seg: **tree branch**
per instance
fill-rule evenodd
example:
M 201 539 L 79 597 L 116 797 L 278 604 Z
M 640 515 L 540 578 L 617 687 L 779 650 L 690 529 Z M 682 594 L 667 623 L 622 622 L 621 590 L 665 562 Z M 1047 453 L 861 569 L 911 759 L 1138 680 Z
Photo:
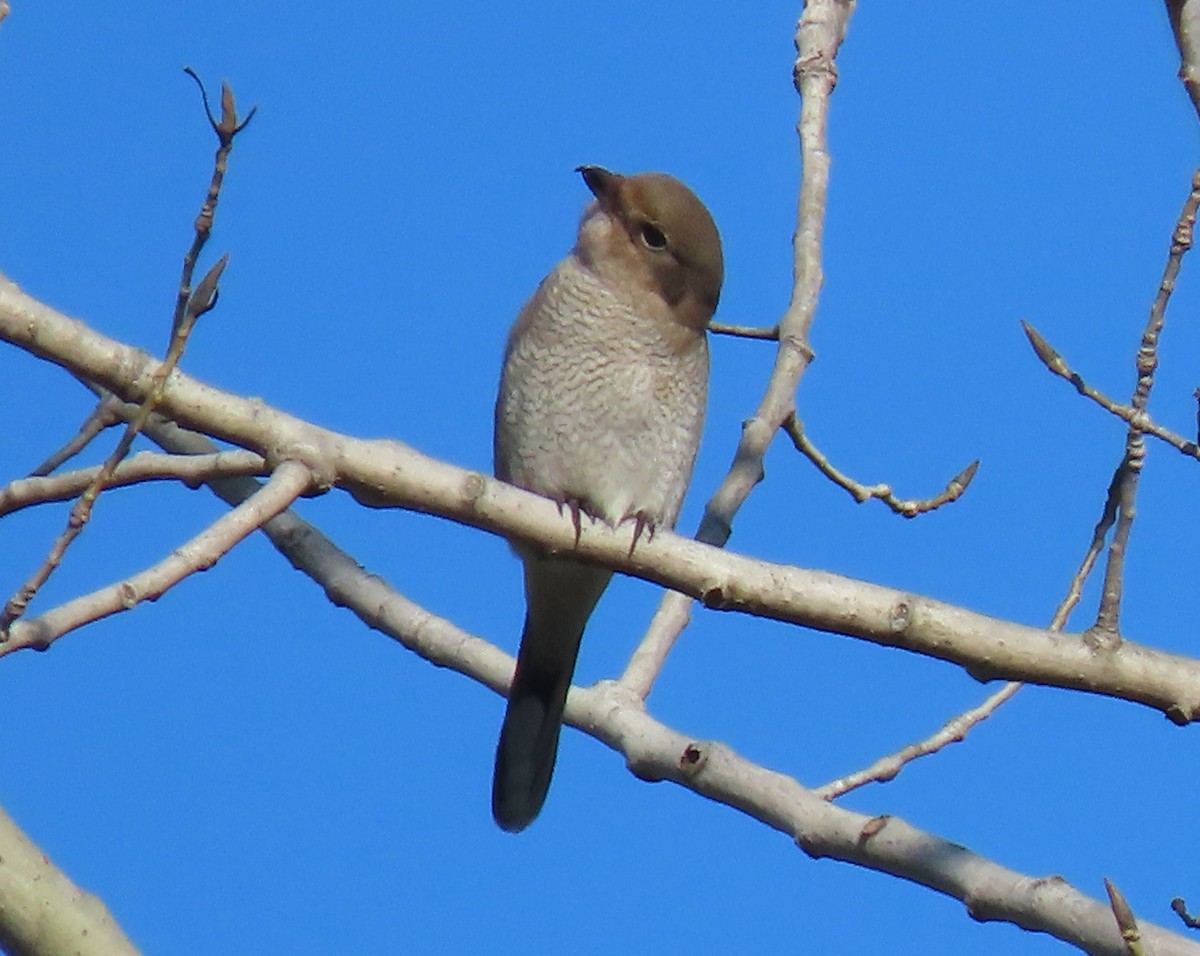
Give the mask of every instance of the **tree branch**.
M 725 746 L 685 736 L 647 714 L 643 700 L 615 681 L 604 681 L 591 688 L 572 687 L 565 712 L 565 721 L 623 754 L 632 773 L 646 781 L 668 781 L 743 812 L 790 837 L 812 858 L 829 857 L 904 878 L 962 901 L 975 919 L 1004 921 L 1049 934 L 1098 956 L 1125 956 L 1125 945 L 1108 906 L 1086 896 L 1058 877 L 1030 878 L 893 817 L 872 817 L 833 806 L 794 779 L 752 763 Z M 512 675 L 514 660 L 498 648 L 417 605 L 385 584 L 313 527 L 289 511 L 269 521 L 262 529 L 293 565 L 322 586 L 333 604 L 347 607 L 363 621 L 433 663 L 450 668 L 504 695 Z M 211 444 L 201 436 L 160 424 L 146 428 L 149 436 L 176 453 L 211 453 Z M 1200 946 L 1155 926 L 1145 925 L 1140 931 L 1158 956 L 1195 956 Z M 234 506 L 251 494 L 257 482 L 247 478 L 219 478 L 211 482 L 214 492 Z
M 145 452 L 132 456 L 119 464 L 107 484 L 108 488 L 123 487 L 150 481 L 178 481 L 193 488 L 212 478 L 246 475 L 263 475 L 268 470 L 262 457 L 251 452 L 236 450 L 199 456 L 183 455 L 167 455 Z M 15 480 L 8 485 L 0 488 L 0 517 L 36 505 L 73 499 L 88 487 L 99 470 L 99 466 L 49 476 L 37 476 Z
M 1200 661 L 1125 642 L 1115 649 L 1073 636 L 1002 621 L 921 596 L 831 574 L 753 560 L 662 531 L 629 553 L 630 531 L 585 523 L 578 547 L 579 556 L 699 598 L 710 608 L 733 610 L 859 638 L 957 663 L 980 680 L 1000 678 L 1081 690 L 1138 702 L 1159 710 L 1180 725 L 1200 718 Z M 255 401 L 224 393 L 176 371 L 162 397 L 161 410 L 184 425 L 252 449 L 271 462 L 293 459 L 311 469 L 317 490 L 341 485 L 367 505 L 401 507 L 454 520 L 498 535 L 568 552 L 576 548 L 575 529 L 549 500 L 428 457 L 400 443 L 360 440 L 325 430 Z M 0 337 L 98 383 L 131 402 L 140 404 L 159 364 L 149 355 L 107 338 L 29 298 L 10 283 L 0 282 Z
M 0 920 L 0 946 L 11 956 L 135 956 L 137 950 L 122 932 L 101 900 L 81 890 L 34 845 L 5 812 L 0 809 L 0 898 L 3 908 Z
M 8 639 L 0 644 L 0 657 L 26 647 L 44 651 L 56 640 L 83 625 L 132 608 L 142 602 L 155 600 L 188 576 L 211 567 L 238 543 L 291 505 L 310 486 L 309 470 L 299 462 L 285 461 L 276 468 L 271 478 L 237 507 L 225 514 L 204 531 L 176 549 L 159 563 L 121 581 L 69 601 L 34 618 L 15 622 L 9 627 Z

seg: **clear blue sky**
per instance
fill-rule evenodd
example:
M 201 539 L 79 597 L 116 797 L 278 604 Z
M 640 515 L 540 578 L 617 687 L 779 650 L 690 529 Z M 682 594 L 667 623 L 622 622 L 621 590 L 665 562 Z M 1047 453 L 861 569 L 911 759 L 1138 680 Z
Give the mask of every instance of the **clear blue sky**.
M 224 77 L 259 115 L 235 150 L 211 253 L 231 252 L 219 309 L 204 320 L 183 363 L 189 374 L 355 435 L 394 437 L 469 468 L 489 467 L 491 408 L 504 333 L 522 302 L 570 243 L 586 192 L 573 166 L 669 170 L 696 188 L 723 229 L 728 276 L 719 319 L 770 325 L 787 305 L 797 176 L 791 34 L 800 4 L 371 3 L 15 3 L 0 31 L 0 126 L 4 131 L 0 269 L 30 292 L 121 340 L 162 350 L 182 255 L 208 175 L 212 146 L 185 64 L 214 86 Z M 1060 953 L 1061 943 L 971 921 L 957 902 L 870 872 L 806 858 L 779 834 L 671 786 L 638 783 L 601 744 L 568 730 L 545 814 L 516 839 L 493 827 L 487 801 L 501 699 L 406 652 L 329 602 L 256 538 L 160 601 L 0 664 L 5 717 L 0 802 L 75 880 L 99 894 L 148 953 L 640 952 Z M 1030 624 L 1047 623 L 1090 536 L 1124 431 L 1043 371 L 1025 343 L 1018 321 L 1033 322 L 1097 385 L 1122 398 L 1133 384 L 1132 357 L 1197 155 L 1197 122 L 1182 90 L 1162 3 L 861 3 L 842 54 L 832 127 L 833 172 L 824 293 L 799 403 L 813 437 L 847 471 L 913 496 L 932 494 L 973 457 L 983 460 L 975 485 L 960 504 L 914 523 L 850 501 L 779 441 L 730 543 L 738 551 L 902 587 Z M 1095 896 L 1110 875 L 1142 916 L 1171 926 L 1170 897 L 1200 898 L 1194 838 L 1197 735 L 1133 704 L 1029 688 L 966 742 L 844 802 L 866 813 L 894 813 L 1029 875 L 1060 874 Z M 956 668 L 843 638 L 701 611 L 666 668 L 650 704 L 663 721 L 816 785 L 919 738 L 988 692 Z M 338 492 L 299 508 L 361 562 L 419 603 L 512 650 L 522 615 L 518 566 L 500 540 L 413 513 L 363 512 Z M 1153 447 L 1128 568 L 1126 630 L 1133 639 L 1195 655 L 1194 585 L 1200 561 L 1196 464 Z M 110 581 L 164 555 L 222 511 L 207 493 L 160 486 L 110 494 L 39 607 Z M 88 413 L 88 395 L 60 371 L 0 346 L 5 480 L 39 463 Z M 715 340 L 709 426 L 680 528 L 691 533 L 760 394 L 772 357 L 767 344 Z M 1186 266 L 1164 342 L 1154 412 L 1183 432 L 1193 427 L 1199 338 L 1194 260 Z M 653 586 L 618 580 L 593 621 L 577 675 L 584 683 L 617 673 L 658 600 Z M 0 524 L 0 586 L 11 591 L 62 525 L 61 509 L 43 509 Z M 1095 584 L 1073 630 L 1094 613 Z

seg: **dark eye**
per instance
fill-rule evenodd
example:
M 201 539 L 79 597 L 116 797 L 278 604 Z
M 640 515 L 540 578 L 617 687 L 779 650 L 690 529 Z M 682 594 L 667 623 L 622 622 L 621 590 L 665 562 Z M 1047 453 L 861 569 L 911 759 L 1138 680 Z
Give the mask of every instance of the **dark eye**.
M 644 244 L 649 248 L 656 251 L 660 251 L 665 249 L 667 245 L 667 239 L 663 232 L 656 226 L 649 222 L 644 222 L 640 228 L 640 236 Z

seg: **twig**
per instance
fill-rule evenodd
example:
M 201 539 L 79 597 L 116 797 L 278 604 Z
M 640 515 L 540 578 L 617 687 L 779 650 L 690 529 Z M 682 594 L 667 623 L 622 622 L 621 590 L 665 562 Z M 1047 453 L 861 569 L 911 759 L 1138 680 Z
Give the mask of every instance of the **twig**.
M 762 327 L 728 324 L 714 321 L 709 324 L 709 331 L 715 334 L 761 340 L 779 341 L 779 330 L 778 326 L 768 328 Z
M 86 624 L 132 608 L 142 602 L 155 600 L 186 577 L 211 567 L 237 544 L 287 508 L 311 486 L 311 471 L 299 461 L 285 461 L 275 468 L 270 479 L 255 493 L 157 564 L 123 580 L 67 602 L 32 619 L 13 622 L 7 643 L 0 644 L 0 657 L 25 648 L 44 650 L 60 637 Z
M 1118 470 L 1120 475 L 1118 517 L 1109 550 L 1099 609 L 1094 631 L 1108 641 L 1119 640 L 1119 619 L 1123 586 L 1123 569 L 1135 513 L 1136 494 L 1146 454 L 1144 438 L 1135 424 L 1128 429 L 1122 465 Z M 1137 378 L 1130 404 L 1138 414 L 1147 410 L 1158 362 L 1158 345 L 1165 322 L 1166 309 L 1175 286 L 1184 255 L 1192 248 L 1197 210 L 1200 206 L 1200 167 L 1192 176 L 1190 191 L 1173 230 L 1167 263 L 1144 330 L 1137 355 Z
M 784 421 L 784 427 L 797 450 L 806 457 L 831 481 L 848 492 L 859 504 L 871 499 L 878 499 L 898 514 L 907 518 L 930 512 L 945 504 L 955 501 L 964 493 L 978 470 L 979 461 L 975 460 L 953 478 L 942 492 L 931 498 L 918 500 L 897 498 L 889 484 L 864 485 L 846 475 L 829 462 L 826 456 L 818 450 L 807 436 L 802 421 L 793 413 Z
M 1200 389 L 1198 389 L 1193 392 L 1193 397 L 1197 402 L 1196 422 L 1197 426 L 1197 441 L 1200 441 Z
M 1184 924 L 1190 929 L 1200 929 L 1200 917 L 1195 917 L 1189 914 L 1186 903 L 1182 898 L 1176 897 L 1171 901 L 1170 906 L 1172 910 L 1176 913 Z
M 927 738 L 881 758 L 868 767 L 827 783 L 814 791 L 824 799 L 832 800 L 872 782 L 886 782 L 894 779 L 906 765 L 916 760 L 936 753 L 950 744 L 962 742 L 974 727 L 989 717 L 1024 686 L 1022 682 L 1010 681 L 975 707 L 955 716 Z M 1095 528 L 1088 548 L 1048 626 L 1051 632 L 1061 632 L 1080 599 L 1084 583 L 1090 575 L 1103 546 L 1104 538 L 1116 515 L 1115 490 L 1118 481 L 1114 478 L 1104 511 Z
M 1083 585 L 1095 565 L 1109 530 L 1116 526 L 1110 550 L 1101 608 L 1096 624 L 1084 635 L 1090 647 L 1110 648 L 1120 644 L 1118 613 L 1122 564 L 1132 523 L 1137 476 L 1145 453 L 1140 426 L 1130 424 L 1126 452 L 1110 483 L 1102 515 L 1094 528 L 1089 547 L 1051 623 L 1050 630 L 1060 632 L 1080 598 Z M 816 791 L 825 798 L 832 799 L 869 782 L 892 780 L 906 764 L 964 739 L 967 732 L 1015 694 L 1023 684 L 1013 681 L 976 707 L 952 719 L 930 737 L 876 761 L 871 766 L 828 783 Z M 1193 188 L 1173 235 L 1171 255 L 1143 337 L 1138 359 L 1139 376 L 1128 421 L 1143 420 L 1157 362 L 1157 342 L 1180 259 L 1190 244 L 1197 205 L 1200 201 L 1200 169 L 1193 179 Z M 1098 397 L 1034 328 L 1023 322 L 1026 334 L 1039 358 L 1055 374 L 1072 382 L 1080 393 Z M 858 492 L 843 483 L 850 481 L 830 466 L 826 467 L 804 448 L 800 448 L 816 465 L 855 496 L 874 490 L 858 486 Z M 801 424 L 794 418 L 789 431 L 797 445 L 804 438 Z
M 150 452 L 142 452 L 119 463 L 107 485 L 109 489 L 150 481 L 176 480 L 194 489 L 209 479 L 239 475 L 262 475 L 269 471 L 265 460 L 255 453 L 239 449 L 200 456 L 166 455 Z M 100 466 L 56 475 L 19 479 L 0 489 L 0 517 L 35 505 L 74 498 L 87 488 L 94 479 Z
M 208 272 L 193 291 L 192 284 L 195 263 L 210 234 L 221 187 L 234 137 L 254 115 L 254 109 L 239 125 L 233 94 L 227 84 L 223 84 L 222 116 L 219 122 L 213 118 L 203 86 L 194 72 L 188 69 L 188 73 L 200 87 L 207 117 L 219 140 L 208 191 L 194 225 L 194 239 L 184 260 L 167 353 L 163 363 L 156 369 L 147 395 L 136 418 L 130 421 L 120 441 L 71 510 L 67 524 L 41 565 L 8 601 L 0 615 L 0 641 L 13 622 L 23 615 L 29 603 L 61 563 L 67 549 L 83 530 L 90 518 L 96 500 L 108 483 L 117 465 L 127 454 L 135 438 L 161 399 L 168 379 L 180 361 L 195 322 L 216 305 L 220 277 L 228 261 L 228 255 L 223 256 Z
M 104 430 L 117 424 L 121 421 L 120 417 L 102 400 L 83 422 L 77 434 L 62 447 L 31 472 L 31 477 L 36 477 L 49 475 L 64 463 L 79 453 L 97 436 Z
M 785 419 L 795 410 L 795 391 L 814 354 L 808 342 L 822 283 L 822 244 L 830 165 L 827 137 L 830 98 L 837 81 L 836 58 L 855 6 L 854 0 L 808 0 L 798 22 L 795 37 L 797 55 L 792 76 L 802 103 L 797 128 L 800 145 L 802 175 L 798 199 L 797 226 L 793 241 L 793 287 L 789 306 L 776 328 L 779 342 L 773 371 L 756 412 L 743 426 L 742 435 L 727 475 L 706 506 L 696 540 L 722 548 L 730 537 L 734 516 L 755 485 L 762 479 L 764 453 Z M 665 593 L 653 620 L 618 683 L 645 699 L 688 616 L 687 598 L 675 593 Z
M 1008 682 L 1001 689 L 987 697 L 981 704 L 956 716 L 927 738 L 879 759 L 868 767 L 837 779 L 815 789 L 814 793 L 826 800 L 833 800 L 853 790 L 873 782 L 887 782 L 895 778 L 904 767 L 915 760 L 936 753 L 950 744 L 963 741 L 972 728 L 983 721 L 1025 685 L 1018 682 Z
M 222 83 L 221 116 L 219 120 L 213 116 L 205 87 L 194 70 L 188 67 L 183 71 L 195 81 L 200 91 L 207 118 L 218 139 L 218 147 L 215 153 L 213 171 L 207 193 L 194 224 L 194 236 L 192 244 L 185 256 L 172 327 L 172 338 L 185 317 L 190 301 L 196 298 L 191 289 L 191 280 L 198 256 L 211 235 L 216 209 L 228 163 L 228 157 L 237 134 L 241 132 L 256 114 L 257 106 L 253 107 L 244 119 L 239 122 L 233 92 L 227 83 Z M 215 289 L 209 308 L 215 303 Z
M 1086 382 L 1078 372 L 1070 366 L 1062 355 L 1029 323 L 1022 321 L 1022 327 L 1036 354 L 1049 371 L 1069 382 L 1079 394 L 1089 399 L 1142 433 L 1158 439 L 1190 458 L 1200 460 L 1200 448 L 1196 441 L 1185 439 L 1176 433 L 1154 422 L 1147 412 L 1139 411 L 1132 406 L 1117 402 Z M 1198 409 L 1198 429 L 1200 429 L 1200 409 Z M 1200 399 L 1200 389 L 1195 394 Z

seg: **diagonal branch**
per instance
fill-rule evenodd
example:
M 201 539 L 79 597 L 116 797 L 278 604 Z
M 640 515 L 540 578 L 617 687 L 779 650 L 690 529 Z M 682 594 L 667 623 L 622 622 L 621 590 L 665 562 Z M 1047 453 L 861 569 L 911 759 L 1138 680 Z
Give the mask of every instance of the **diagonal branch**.
M 764 474 L 764 454 L 782 424 L 795 410 L 795 392 L 814 354 L 808 340 L 823 280 L 822 247 L 830 164 L 827 136 L 830 98 L 837 81 L 836 57 L 847 31 L 856 0 L 809 0 L 797 25 L 795 40 L 797 55 L 792 76 L 802 102 L 797 127 L 802 172 L 793 245 L 793 286 L 788 309 L 769 337 L 778 339 L 775 364 L 764 394 L 753 416 L 743 424 L 742 434 L 726 477 L 708 502 L 695 539 L 722 548 L 731 536 L 734 516 Z M 690 617 L 689 599 L 679 593 L 665 593 L 656 613 L 619 682 L 643 698 L 647 697 L 676 639 Z
M 57 639 L 86 624 L 133 608 L 143 602 L 156 600 L 186 577 L 211 567 L 237 544 L 272 518 L 289 508 L 310 486 L 310 474 L 305 465 L 285 460 L 274 472 L 271 478 L 234 509 L 224 514 L 208 528 L 177 548 L 162 561 L 125 579 L 68 601 L 34 618 L 18 622 L 13 626 L 9 639 L 0 645 L 0 656 L 27 648 L 45 650 Z
M 1100 605 L 1094 629 L 1098 635 L 1110 640 L 1119 639 L 1119 618 L 1123 588 L 1123 573 L 1135 512 L 1136 497 L 1146 453 L 1144 436 L 1136 426 L 1131 425 L 1127 432 L 1124 454 L 1118 470 L 1119 480 L 1117 495 L 1119 507 L 1116 526 L 1110 544 L 1102 587 Z M 1183 258 L 1193 245 L 1195 222 L 1200 202 L 1200 167 L 1193 174 L 1190 191 L 1173 230 L 1167 262 L 1143 332 L 1136 360 L 1137 379 L 1130 404 L 1137 413 L 1146 413 L 1158 363 L 1158 345 L 1165 323 L 1167 307 L 1181 269 Z
M 0 947 L 11 956 L 41 956 L 45 954 L 86 954 L 90 956 L 137 956 L 138 951 L 124 934 L 100 899 L 80 889 L 25 835 L 8 814 L 0 809 L 0 898 L 4 904 L 0 919 Z
M 1087 382 L 1045 338 L 1029 323 L 1022 321 L 1022 327 L 1039 360 L 1046 366 L 1047 370 L 1071 384 L 1079 394 L 1089 399 L 1116 417 L 1122 420 L 1142 433 L 1163 441 L 1187 457 L 1200 460 L 1200 447 L 1195 440 L 1187 439 L 1155 422 L 1146 411 L 1139 411 L 1132 406 L 1115 401 Z

